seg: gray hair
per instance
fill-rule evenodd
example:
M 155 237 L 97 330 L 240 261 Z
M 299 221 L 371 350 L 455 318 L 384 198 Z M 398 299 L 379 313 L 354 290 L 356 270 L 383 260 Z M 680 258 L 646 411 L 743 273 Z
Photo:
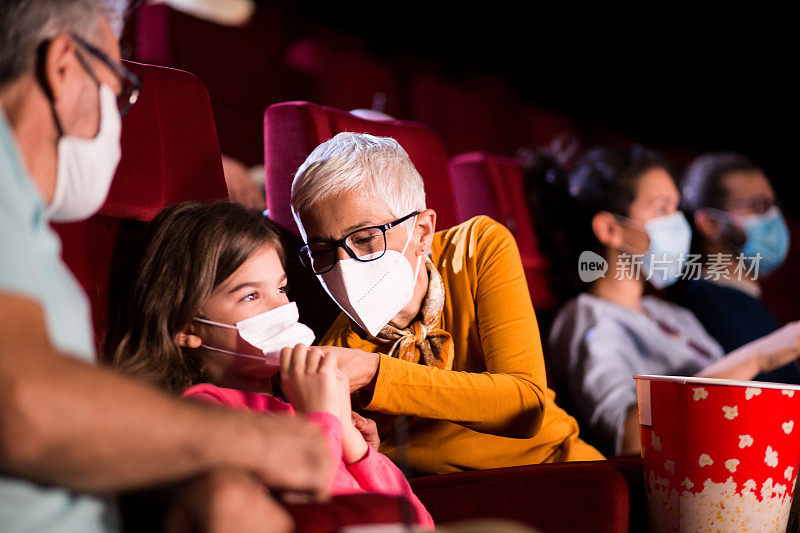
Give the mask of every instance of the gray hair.
M 105 16 L 118 38 L 121 34 L 127 0 L 3 0 L 0 4 L 0 88 L 18 79 L 33 66 L 37 51 L 41 43 L 63 32 L 74 32 L 92 43 L 97 35 L 97 19 L 99 15 Z
M 415 211 L 422 211 L 426 208 L 424 184 L 422 178 L 405 151 L 395 139 L 388 137 L 378 137 L 367 134 L 343 132 L 316 147 L 296 172 L 291 191 L 291 205 L 294 218 L 301 229 L 300 215 L 321 200 L 343 193 L 355 193 L 374 198 L 384 204 L 393 216 L 399 218 Z

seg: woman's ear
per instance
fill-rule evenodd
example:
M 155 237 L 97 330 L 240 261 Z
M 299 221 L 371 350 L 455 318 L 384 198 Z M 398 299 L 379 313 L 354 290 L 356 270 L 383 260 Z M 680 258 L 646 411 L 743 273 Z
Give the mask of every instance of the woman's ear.
M 431 246 L 436 227 L 436 212 L 432 209 L 426 209 L 417 216 L 416 229 L 420 232 L 418 248 L 415 255 L 421 255 L 430 251 Z
M 184 328 L 184 329 L 177 333 L 175 339 L 179 346 L 187 348 L 198 348 L 202 345 L 202 340 L 190 325 Z
M 618 249 L 622 247 L 623 241 L 622 228 L 617 222 L 613 214 L 606 211 L 599 211 L 592 219 L 591 225 L 595 236 L 601 244 L 609 248 Z

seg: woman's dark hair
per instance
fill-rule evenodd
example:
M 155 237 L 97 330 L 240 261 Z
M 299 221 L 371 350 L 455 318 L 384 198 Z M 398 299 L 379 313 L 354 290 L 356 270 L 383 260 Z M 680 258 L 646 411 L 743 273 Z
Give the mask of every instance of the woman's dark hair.
M 723 186 L 723 179 L 732 172 L 743 171 L 760 171 L 761 169 L 753 160 L 744 155 L 732 152 L 716 152 L 701 155 L 694 159 L 684 173 L 681 183 L 681 193 L 683 209 L 691 214 L 702 208 L 712 208 L 723 209 L 726 197 L 726 192 Z
M 638 181 L 642 174 L 654 168 L 670 168 L 663 158 L 656 152 L 639 145 L 633 145 L 625 148 L 594 147 L 579 157 L 571 173 L 560 167 L 554 158 L 545 154 L 529 158 L 526 168 L 526 184 L 542 251 L 553 259 L 554 289 L 558 298 L 566 299 L 580 292 L 583 287 L 577 275 L 578 257 L 583 250 L 591 250 L 601 255 L 604 251 L 594 235 L 591 225 L 592 218 L 602 210 L 624 216 L 629 216 L 630 207 L 637 195 Z
M 107 347 L 113 365 L 125 373 L 171 391 L 177 392 L 206 379 L 200 360 L 177 343 L 176 336 L 199 312 L 204 302 L 218 285 L 230 276 L 255 252 L 264 245 L 272 246 L 284 262 L 283 251 L 275 225 L 260 213 L 237 203 L 223 202 L 208 204 L 189 202 L 165 208 L 152 221 L 145 251 L 137 269 L 124 319 L 113 324 Z

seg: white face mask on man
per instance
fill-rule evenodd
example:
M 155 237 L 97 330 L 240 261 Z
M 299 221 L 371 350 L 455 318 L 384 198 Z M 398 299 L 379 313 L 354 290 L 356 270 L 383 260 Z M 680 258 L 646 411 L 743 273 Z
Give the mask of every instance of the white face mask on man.
M 352 258 L 339 260 L 329 272 L 318 275 L 321 283 L 330 296 L 349 317 L 365 331 L 374 337 L 378 335 L 381 329 L 411 301 L 422 258 L 421 254 L 417 259 L 417 263 L 413 271 L 404 254 L 411 240 L 417 218 L 415 215 L 405 244 L 401 253 L 387 248 L 380 258 L 366 262 L 371 256 L 364 256 L 361 261 Z
M 92 140 L 66 135 L 62 135 L 58 142 L 57 158 L 58 162 L 56 183 L 54 197 L 47 209 L 47 216 L 54 221 L 63 222 L 78 221 L 88 218 L 100 209 L 105 201 L 121 155 L 120 139 L 121 135 L 121 119 L 116 97 L 111 88 L 102 83 L 99 88 L 100 116 L 100 126 L 97 134 Z

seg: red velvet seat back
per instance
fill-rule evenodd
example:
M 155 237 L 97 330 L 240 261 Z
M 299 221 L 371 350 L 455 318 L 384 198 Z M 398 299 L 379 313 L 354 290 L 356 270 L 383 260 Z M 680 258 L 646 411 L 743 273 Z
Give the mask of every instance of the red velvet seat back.
M 522 168 L 518 161 L 507 157 L 479 152 L 471 152 L 451 158 L 449 165 L 454 194 L 456 199 L 456 211 L 460 222 L 481 214 L 487 215 L 504 224 L 514 235 L 520 252 L 527 279 L 532 301 L 537 311 L 550 311 L 556 303 L 548 284 L 547 269 L 548 261 L 540 252 L 538 242 L 528 204 Z
M 250 20 L 241 26 L 225 26 L 184 13 L 162 4 L 147 3 L 139 8 L 133 21 L 133 58 L 137 61 L 182 69 L 194 73 L 203 81 L 210 95 L 221 146 L 223 153 L 238 159 L 250 166 L 263 163 L 262 115 L 268 105 L 295 97 L 296 78 L 286 65 L 284 59 L 292 30 L 289 18 L 282 7 L 274 3 L 259 2 Z
M 287 53 L 287 63 L 307 77 L 304 84 L 307 91 L 301 98 L 344 110 L 371 108 L 382 99 L 383 108 L 379 110 L 396 117 L 401 115 L 403 103 L 396 73 L 389 64 L 370 54 L 360 42 L 347 45 L 340 44 L 343 39 L 330 36 L 303 38 L 290 46 Z
M 437 228 L 442 229 L 455 225 L 456 219 L 444 147 L 435 134 L 424 126 L 415 123 L 399 121 L 380 122 L 362 119 L 343 111 L 307 102 L 288 102 L 273 105 L 266 110 L 264 121 L 267 205 L 271 219 L 297 234 L 297 229 L 290 211 L 290 199 L 291 185 L 295 172 L 314 148 L 338 133 L 347 131 L 394 137 L 406 151 L 425 182 L 427 205 L 438 213 Z
M 62 238 L 62 256 L 91 299 L 96 336 L 100 340 L 104 336 L 108 321 L 109 288 L 113 263 L 127 261 L 126 254 L 135 248 L 134 243 L 142 238 L 144 224 L 152 219 L 163 207 L 189 200 L 208 201 L 227 198 L 227 191 L 222 171 L 221 158 L 208 94 L 198 78 L 186 72 L 136 63 L 126 63 L 143 81 L 140 98 L 122 122 L 122 157 L 105 203 L 97 214 L 86 221 L 53 225 Z

